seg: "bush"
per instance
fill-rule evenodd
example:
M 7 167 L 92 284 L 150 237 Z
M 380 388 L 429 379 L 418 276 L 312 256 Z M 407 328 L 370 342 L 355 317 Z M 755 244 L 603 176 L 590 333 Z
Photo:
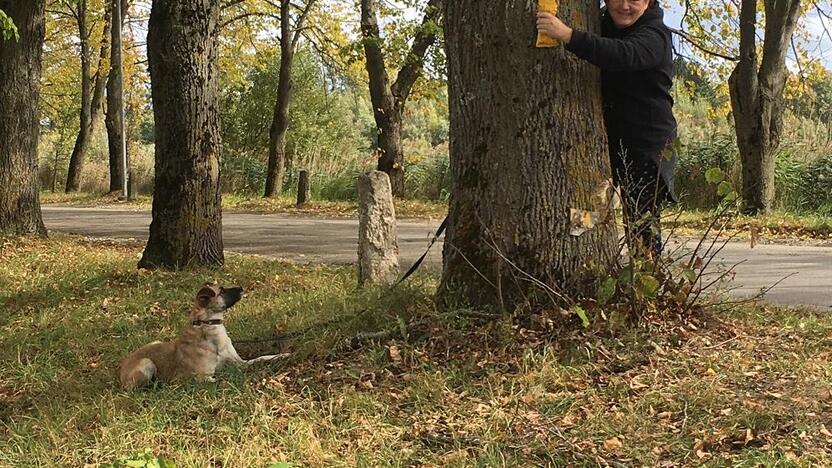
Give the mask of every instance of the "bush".
M 796 184 L 799 188 L 799 203 L 802 210 L 807 211 L 818 212 L 824 214 L 832 214 L 832 153 L 818 158 L 804 165 L 804 171 Z

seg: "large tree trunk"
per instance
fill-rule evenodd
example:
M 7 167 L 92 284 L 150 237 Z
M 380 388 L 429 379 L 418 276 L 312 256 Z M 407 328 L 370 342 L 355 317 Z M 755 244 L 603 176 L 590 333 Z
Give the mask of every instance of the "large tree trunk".
M 285 170 L 285 150 L 286 134 L 289 123 L 289 109 L 292 87 L 291 75 L 295 51 L 295 43 L 293 39 L 290 21 L 290 0 L 281 0 L 281 37 L 280 42 L 281 50 L 277 92 L 277 98 L 274 109 L 272 122 L 269 134 L 269 149 L 268 166 L 264 196 L 272 197 L 280 193 Z
M 605 211 L 593 194 L 610 176 L 610 164 L 602 115 L 599 70 L 560 49 L 535 49 L 535 3 L 518 0 L 497 1 L 457 0 L 445 4 L 445 36 L 448 67 L 452 185 L 442 279 L 438 295 L 439 302 L 448 304 L 458 300 L 474 305 L 499 305 L 510 308 L 536 287 L 529 278 L 536 279 L 567 293 L 577 288 L 576 276 L 588 262 L 604 268 L 614 259 L 616 235 L 611 223 L 601 224 L 577 237 L 570 234 L 570 209 Z M 598 3 L 572 0 L 561 2 L 560 13 L 567 23 L 579 24 L 591 31 L 599 31 Z
M 0 0 L 0 7 L 13 21 L 19 30 L 19 40 L 0 40 L 0 233 L 16 235 L 31 235 L 46 236 L 46 230 L 41 216 L 38 175 L 39 97 L 41 65 L 41 55 L 45 32 L 44 10 L 45 0 Z
M 91 137 L 94 132 L 103 101 L 107 72 L 104 65 L 107 59 L 109 42 L 107 37 L 110 33 L 111 19 L 109 7 L 105 14 L 105 21 L 99 53 L 97 70 L 93 78 L 91 68 L 90 41 L 90 33 L 87 16 L 87 0 L 79 0 L 76 17 L 79 33 L 81 53 L 81 104 L 79 118 L 79 130 L 70 159 L 65 192 L 77 192 L 80 187 L 80 180 L 89 146 Z
M 378 24 L 376 0 L 361 0 L 361 25 L 370 93 L 378 135 L 377 148 L 378 161 L 377 169 L 388 174 L 394 196 L 401 196 L 404 191 L 404 154 L 402 144 L 402 133 L 405 105 L 414 84 L 421 73 L 426 52 L 436 40 L 436 36 L 429 24 L 439 22 L 443 0 L 429 0 L 426 9 L 421 28 L 414 38 L 407 59 L 399 71 L 395 82 L 391 86 L 382 50 L 382 41 Z
M 222 235 L 220 178 L 221 148 L 219 125 L 218 72 L 217 61 L 220 0 L 154 0 L 150 16 L 148 30 L 148 58 L 155 123 L 155 179 L 150 236 L 139 266 L 145 268 L 180 268 L 198 265 L 220 265 L 224 262 Z
M 762 62 L 758 69 L 756 36 L 757 30 L 757 2 L 753 0 L 742 0 L 740 16 L 740 59 L 729 79 L 729 87 L 742 170 L 742 196 L 745 211 L 752 214 L 769 212 L 773 207 L 775 192 L 775 159 L 782 128 L 783 92 L 787 76 L 785 57 L 796 23 L 799 12 L 799 0 L 765 0 L 766 20 Z
M 123 99 L 123 77 L 121 63 L 122 38 L 121 36 L 122 26 L 128 5 L 127 0 L 112 0 L 113 10 L 115 12 L 116 2 L 120 2 L 120 10 L 121 16 L 118 20 L 114 19 L 111 29 L 111 39 L 110 70 L 106 87 L 106 107 L 105 124 L 107 129 L 109 162 L 109 192 L 115 192 L 124 191 L 125 169 L 123 161 L 123 153 L 126 149 L 124 130 Z

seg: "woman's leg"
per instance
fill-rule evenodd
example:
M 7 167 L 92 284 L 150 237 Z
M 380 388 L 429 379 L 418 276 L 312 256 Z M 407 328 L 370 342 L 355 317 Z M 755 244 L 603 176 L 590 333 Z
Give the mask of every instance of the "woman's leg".
M 661 206 L 667 196 L 667 190 L 658 173 L 657 166 L 653 161 L 647 158 L 619 158 L 619 161 L 613 161 L 614 173 L 614 181 L 620 189 L 623 205 L 625 227 L 629 248 L 638 250 L 646 255 L 660 256 L 663 248 L 660 223 L 661 213 Z

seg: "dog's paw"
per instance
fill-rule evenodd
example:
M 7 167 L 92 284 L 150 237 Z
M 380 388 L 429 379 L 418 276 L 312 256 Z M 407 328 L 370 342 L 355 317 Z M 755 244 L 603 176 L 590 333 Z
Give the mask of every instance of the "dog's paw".
M 279 359 L 284 358 L 290 355 L 289 353 L 283 353 L 284 354 L 258 356 L 260 357 L 249 360 L 246 363 L 250 365 L 253 364 L 263 362 L 268 362 Z

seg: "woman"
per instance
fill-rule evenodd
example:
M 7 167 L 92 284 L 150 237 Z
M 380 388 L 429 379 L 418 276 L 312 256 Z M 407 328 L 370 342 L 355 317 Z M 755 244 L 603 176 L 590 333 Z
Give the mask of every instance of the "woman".
M 614 182 L 621 190 L 624 201 L 625 219 L 634 238 L 638 239 L 656 255 L 661 254 L 662 242 L 659 227 L 660 206 L 666 201 L 677 201 L 673 188 L 673 172 L 677 158 L 671 148 L 676 136 L 676 122 L 672 112 L 673 99 L 670 93 L 673 74 L 673 57 L 670 31 L 663 22 L 663 11 L 654 0 L 606 0 L 606 8 L 602 17 L 602 36 L 572 29 L 554 15 L 542 12 L 538 14 L 537 29 L 541 33 L 563 42 L 567 50 L 601 69 L 604 116 L 607 130 Z

